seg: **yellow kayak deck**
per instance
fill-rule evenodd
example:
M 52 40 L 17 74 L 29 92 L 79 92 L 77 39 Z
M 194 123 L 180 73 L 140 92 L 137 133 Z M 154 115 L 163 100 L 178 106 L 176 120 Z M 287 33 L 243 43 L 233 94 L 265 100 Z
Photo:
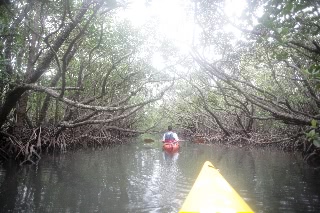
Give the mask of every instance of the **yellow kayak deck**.
M 217 169 L 208 161 L 206 161 L 203 166 L 193 186 L 181 208 L 179 213 L 208 213 L 206 212 L 215 213 L 253 213 L 253 211 L 248 205 L 232 187 L 223 177 Z

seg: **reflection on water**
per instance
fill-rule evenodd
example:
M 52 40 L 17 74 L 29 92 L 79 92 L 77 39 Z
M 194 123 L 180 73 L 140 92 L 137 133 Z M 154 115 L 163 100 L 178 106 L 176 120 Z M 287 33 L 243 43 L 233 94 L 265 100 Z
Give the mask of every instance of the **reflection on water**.
M 173 160 L 171 161 L 175 162 L 177 161 L 179 156 L 179 152 L 169 153 L 171 152 L 162 151 L 164 160 Z
M 178 211 L 205 161 L 209 160 L 219 169 L 222 174 L 256 212 L 320 212 L 320 176 L 319 172 L 305 166 L 301 159 L 299 154 L 285 153 L 279 151 L 229 148 L 213 145 L 212 146 L 182 142 L 179 153 L 171 154 L 162 151 L 160 143 L 144 144 L 142 141 L 99 151 L 85 151 L 71 152 L 61 155 L 44 157 L 37 166 L 27 166 L 19 167 L 10 162 L 0 166 L 0 212 L 7 212 L 162 212 L 174 212 Z

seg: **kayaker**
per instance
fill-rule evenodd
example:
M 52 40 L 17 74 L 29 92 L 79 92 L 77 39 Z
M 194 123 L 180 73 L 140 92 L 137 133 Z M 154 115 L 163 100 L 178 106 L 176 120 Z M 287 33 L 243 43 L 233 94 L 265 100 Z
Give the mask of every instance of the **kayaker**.
M 168 127 L 168 131 L 163 135 L 163 139 L 162 142 L 165 143 L 171 143 L 178 142 L 179 140 L 179 139 L 176 133 L 172 131 L 172 127 L 170 124 Z

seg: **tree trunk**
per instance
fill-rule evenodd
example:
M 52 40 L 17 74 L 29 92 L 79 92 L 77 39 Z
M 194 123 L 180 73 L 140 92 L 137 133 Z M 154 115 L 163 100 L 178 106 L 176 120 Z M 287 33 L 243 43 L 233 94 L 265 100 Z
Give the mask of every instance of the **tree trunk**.
M 32 73 L 25 78 L 25 82 L 30 84 L 31 83 L 36 83 L 39 79 L 47 70 L 55 56 L 55 54 L 60 48 L 73 30 L 82 20 L 84 16 L 88 10 L 88 5 L 84 5 L 79 11 L 79 13 L 75 16 L 74 20 L 64 27 L 64 28 L 61 32 L 53 42 L 51 42 L 51 48 L 44 53 L 42 58 L 38 60 L 38 65 L 36 69 L 34 69 Z M 3 104 L 0 109 L 0 129 L 6 121 L 7 117 L 16 104 L 20 99 L 22 95 L 28 89 L 21 86 L 17 86 L 7 93 Z
M 50 95 L 46 95 L 45 99 L 42 105 L 42 107 L 40 111 L 38 122 L 38 125 L 40 125 L 44 123 L 46 119 L 48 108 L 49 110 L 49 107 L 51 99 Z M 56 86 L 58 82 L 61 77 L 61 73 L 58 72 L 53 79 L 50 85 L 50 87 L 54 87 Z
M 16 122 L 16 126 L 19 128 L 23 127 L 26 121 L 27 117 L 27 111 L 28 95 L 29 95 L 28 92 L 25 92 L 21 97 L 16 107 L 16 114 L 17 118 Z
M 207 112 L 214 118 L 217 124 L 224 133 L 226 136 L 230 136 L 230 135 L 229 131 L 225 128 L 219 119 L 218 116 L 217 116 L 210 110 L 206 104 L 206 102 L 204 107 Z
M 41 11 L 40 3 L 35 1 L 33 5 L 29 5 L 34 8 L 35 12 L 34 18 L 30 20 L 30 26 L 34 29 L 30 30 L 29 41 L 28 48 L 29 46 L 28 55 L 28 59 L 25 76 L 24 79 L 28 79 L 33 71 L 35 58 L 36 58 L 37 43 L 39 40 L 39 35 L 34 32 L 38 32 L 41 25 L 42 24 L 40 18 Z M 17 121 L 16 126 L 19 128 L 23 127 L 25 123 L 27 116 L 27 108 L 28 104 L 29 96 L 28 92 L 25 92 L 20 98 L 16 107 L 17 117 Z

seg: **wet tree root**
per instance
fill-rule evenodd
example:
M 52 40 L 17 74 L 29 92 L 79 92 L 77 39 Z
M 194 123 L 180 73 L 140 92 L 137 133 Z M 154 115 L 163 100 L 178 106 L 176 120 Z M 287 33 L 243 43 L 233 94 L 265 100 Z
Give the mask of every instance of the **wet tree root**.
M 35 145 L 31 145 L 30 148 L 30 149 L 28 152 L 26 149 L 27 152 L 25 156 L 26 156 L 24 161 L 21 162 L 20 165 L 24 165 L 22 164 L 27 163 L 29 162 L 33 164 L 36 164 L 41 158 L 39 154 L 35 151 L 34 146 Z M 32 158 L 34 158 L 35 155 L 37 161 L 33 161 Z
M 240 134 L 231 134 L 230 136 L 226 136 L 221 132 L 213 134 L 201 134 L 203 135 L 196 134 L 191 137 L 191 141 L 196 143 L 219 144 L 227 146 L 246 147 L 250 148 L 253 147 L 274 147 L 286 151 L 298 151 L 302 153 L 303 158 L 307 164 L 315 168 L 320 168 L 320 149 L 312 144 L 314 143 L 309 141 L 305 138 L 305 134 L 301 132 L 290 137 L 284 137 L 284 134 L 274 135 L 267 134 L 249 133 L 248 135 Z M 246 137 L 249 135 L 251 137 Z
M 41 160 L 42 150 L 46 150 L 46 153 L 53 152 L 58 152 L 62 153 L 68 150 L 96 147 L 108 147 L 117 144 L 122 144 L 125 135 L 120 135 L 116 132 L 102 130 L 98 132 L 79 129 L 78 130 L 74 129 L 61 132 L 57 137 L 56 135 L 57 129 L 37 127 L 37 128 L 20 130 L 13 135 L 13 134 L 3 131 L 0 132 L 0 159 L 5 161 L 14 158 L 20 165 L 29 164 L 37 164 Z

